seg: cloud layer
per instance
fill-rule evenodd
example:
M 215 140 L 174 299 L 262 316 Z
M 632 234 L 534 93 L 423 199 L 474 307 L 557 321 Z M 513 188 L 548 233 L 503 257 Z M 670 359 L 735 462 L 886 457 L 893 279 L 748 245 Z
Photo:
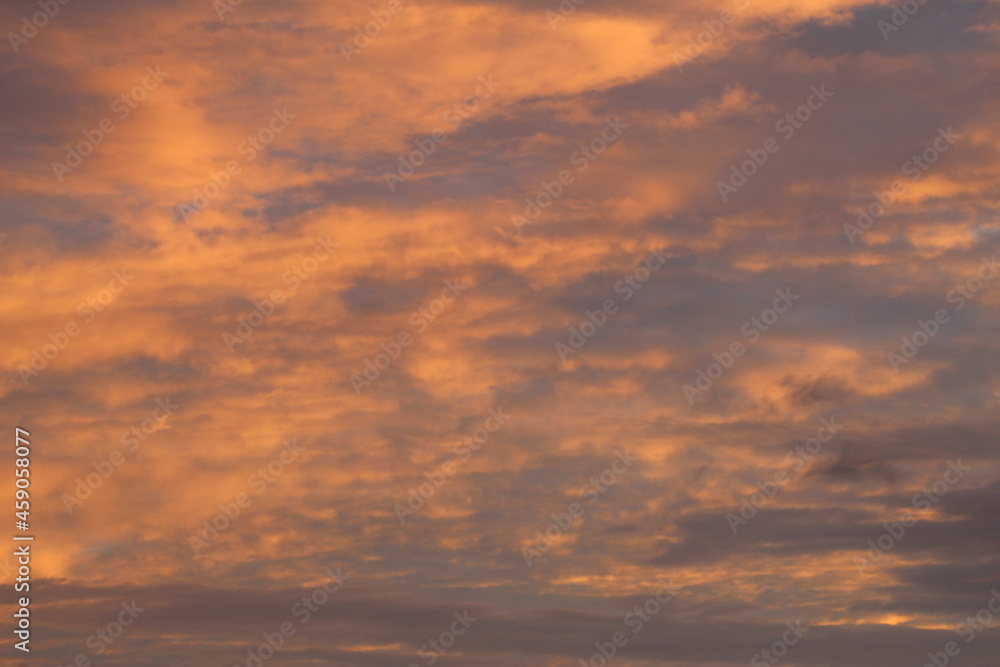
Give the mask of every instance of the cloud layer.
M 80 652 L 105 665 L 238 665 L 286 620 L 296 627 L 270 665 L 581 665 L 623 630 L 614 660 L 623 665 L 741 665 L 781 642 L 789 621 L 809 628 L 781 660 L 802 667 L 921 665 L 955 639 L 966 667 L 995 665 L 1000 630 L 966 625 L 999 588 L 998 312 L 998 3 L 949 0 L 895 5 L 837 0 L 762 3 L 445 1 L 352 3 L 163 1 L 66 4 L 32 32 L 33 2 L 8 3 L 0 11 L 10 48 L 0 55 L 3 296 L 2 422 L 32 431 L 36 535 L 33 664 L 69 665 Z M 144 610 L 112 644 L 89 639 L 133 601 Z M 314 596 L 339 566 L 349 579 L 321 605 Z M 478 619 L 445 648 L 457 611 Z M 304 597 L 317 607 L 305 621 L 291 610 Z M 637 607 L 648 616 L 638 631 L 626 621 Z M 651 602 L 666 583 L 677 590 L 667 603 Z

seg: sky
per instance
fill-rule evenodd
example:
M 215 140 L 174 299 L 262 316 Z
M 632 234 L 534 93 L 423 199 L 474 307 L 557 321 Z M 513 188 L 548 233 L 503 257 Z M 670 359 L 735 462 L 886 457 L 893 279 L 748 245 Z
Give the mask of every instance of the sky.
M 16 556 L 0 555 L 6 638 L 0 665 L 446 667 L 761 667 L 994 667 L 1000 647 L 1000 419 L 1000 264 L 1000 85 L 998 1 L 694 0 L 370 0 L 354 2 L 7 0 L 0 8 L 0 255 L 4 269 L 0 424 L 31 433 L 31 653 L 14 649 Z M 14 502 L 13 453 L 2 493 Z

